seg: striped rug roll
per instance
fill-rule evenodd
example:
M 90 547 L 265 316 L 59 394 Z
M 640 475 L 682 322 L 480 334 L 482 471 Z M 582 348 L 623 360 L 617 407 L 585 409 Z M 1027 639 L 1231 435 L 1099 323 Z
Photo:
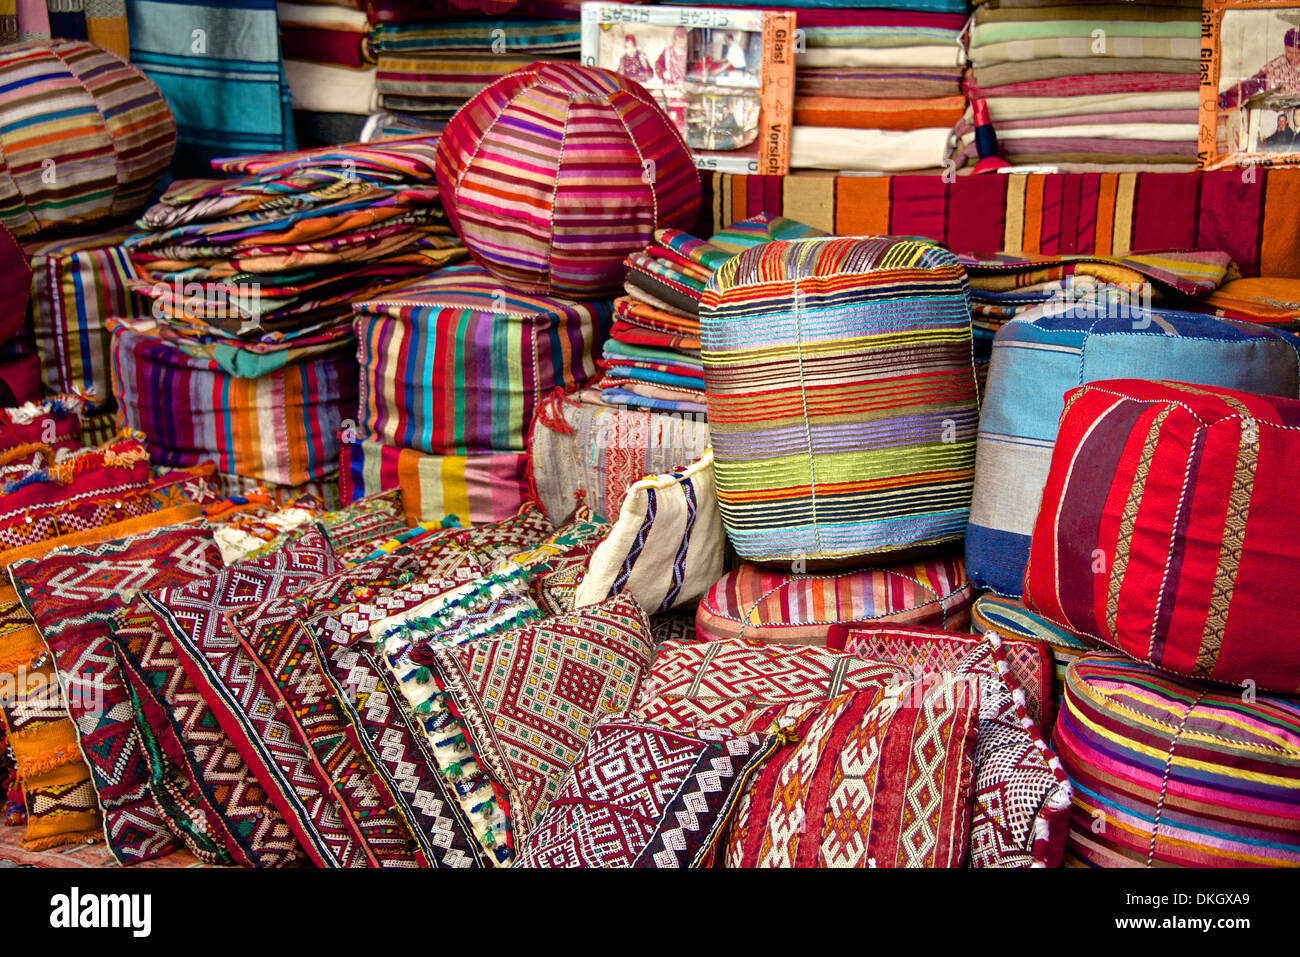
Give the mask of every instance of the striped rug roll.
M 1165 866 L 1188 867 L 1300 866 L 1300 701 L 1262 695 L 1255 697 L 1186 682 L 1111 652 L 1092 652 L 1075 661 L 1068 671 L 1063 706 L 1051 741 L 1075 790 L 1065 862 L 1072 866 L 1121 867 Z
M 22 44 L 6 48 L 0 56 L 0 173 L 0 221 L 17 236 L 28 236 L 50 227 L 132 215 L 139 211 L 170 161 L 176 143 L 176 124 L 168 105 L 150 79 L 114 55 L 83 41 L 58 40 Z
M 183 467 L 214 460 L 218 471 L 280 485 L 297 486 L 335 476 L 338 466 L 337 434 L 344 419 L 355 417 L 358 373 L 354 357 L 347 349 L 292 363 L 256 379 L 231 377 L 214 361 L 191 356 L 160 338 L 141 334 L 114 320 L 110 320 L 114 393 L 124 422 L 145 434 L 152 464 Z
M 650 244 L 657 227 L 693 228 L 699 205 L 699 177 L 686 145 L 671 120 L 639 84 L 608 71 L 551 61 L 506 75 L 481 91 L 456 114 L 439 138 L 436 175 L 443 204 L 454 227 L 478 263 L 515 289 L 583 299 L 616 293 L 624 279 L 623 257 Z
M 967 625 L 973 592 L 960 557 L 948 557 L 837 574 L 786 574 L 745 563 L 725 575 L 709 589 L 697 608 L 696 625 L 700 640 L 741 639 L 769 644 L 843 647 L 853 626 L 889 623 L 960 631 Z
M 904 550 L 958 540 L 964 533 L 971 499 L 978 410 L 967 280 L 963 268 L 949 252 L 925 241 L 879 237 L 815 239 L 767 243 L 729 260 L 713 276 L 701 301 L 701 340 L 721 510 L 729 537 L 740 556 L 753 561 L 884 558 Z
M 401 488 L 406 520 L 413 525 L 455 515 L 462 523 L 479 524 L 502 521 L 515 515 L 528 497 L 526 471 L 527 457 L 524 453 L 504 452 L 469 455 L 433 455 L 369 441 L 341 441 L 340 498 L 344 504 L 391 489 Z
M 538 403 L 555 389 L 570 390 L 595 376 L 599 342 L 608 329 L 612 308 L 608 301 L 576 302 L 513 292 L 476 265 L 446 269 L 379 302 L 357 304 L 355 329 L 359 345 L 361 433 L 363 439 L 439 455 L 461 455 L 494 452 L 525 452 L 527 435 Z

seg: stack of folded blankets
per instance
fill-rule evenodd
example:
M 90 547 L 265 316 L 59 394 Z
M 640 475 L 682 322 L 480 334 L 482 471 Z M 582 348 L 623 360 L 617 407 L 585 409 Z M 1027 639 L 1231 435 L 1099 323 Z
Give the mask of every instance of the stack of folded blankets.
M 1063 171 L 1123 170 L 1183 171 L 1196 167 L 1201 4 L 1182 0 L 1154 5 L 1113 2 L 1059 3 L 1054 0 L 989 0 L 976 6 L 969 42 L 971 71 L 967 78 L 967 95 L 986 102 L 1002 157 L 1014 164 L 1047 164 Z M 978 160 L 972 113 L 959 126 L 958 166 Z
M 735 224 L 706 241 L 679 230 L 660 229 L 655 244 L 626 258 L 625 294 L 614 301 L 615 320 L 600 363 L 605 376 L 583 394 L 586 401 L 663 412 L 706 414 L 699 332 L 699 300 L 707 281 L 722 263 L 742 250 L 766 241 L 818 235 L 817 231 L 788 219 L 763 215 Z
M 419 137 L 379 145 L 344 147 L 227 161 L 219 167 L 237 178 L 177 181 L 140 221 L 151 231 L 130 237 L 124 244 L 138 273 L 132 288 L 151 300 L 151 317 L 113 323 L 115 385 L 124 420 L 147 435 L 154 458 L 172 465 L 189 465 L 204 457 L 217 459 L 220 472 L 289 487 L 332 479 L 337 469 L 336 433 L 355 416 L 356 368 L 352 355 L 352 302 L 381 296 L 392 287 L 425 276 L 465 253 L 446 223 L 433 183 L 433 144 Z M 156 402 L 160 382 L 191 396 L 189 404 Z
M 960 81 L 965 56 L 959 39 L 966 19 L 964 9 L 952 12 L 934 12 L 911 9 L 800 9 L 797 22 L 806 46 L 796 57 L 796 81 L 790 167 L 872 172 L 934 171 L 943 167 L 949 153 L 951 130 L 967 108 Z
M 370 41 L 378 61 L 377 84 L 383 114 L 375 119 L 378 129 L 387 133 L 413 128 L 437 132 L 468 99 L 499 78 L 539 60 L 576 61 L 581 44 L 578 4 L 551 2 L 526 4 L 526 9 L 496 16 L 483 15 L 474 19 L 404 15 L 375 23 Z
M 279 1 L 276 5 L 285 70 L 289 85 L 300 146 L 359 141 L 366 118 L 378 105 L 377 71 L 370 41 L 371 25 L 366 11 L 346 4 Z

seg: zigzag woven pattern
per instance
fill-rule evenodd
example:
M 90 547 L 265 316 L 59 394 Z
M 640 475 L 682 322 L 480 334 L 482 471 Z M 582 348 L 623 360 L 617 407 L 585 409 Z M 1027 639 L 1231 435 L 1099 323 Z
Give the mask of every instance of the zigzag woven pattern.
M 962 537 L 971 499 L 978 406 L 972 358 L 969 295 L 964 269 L 949 252 L 924 241 L 877 237 L 778 241 L 753 248 L 723 264 L 710 281 L 701 300 L 701 342 L 721 513 L 728 535 L 740 556 L 752 560 L 834 559 L 885 554 Z

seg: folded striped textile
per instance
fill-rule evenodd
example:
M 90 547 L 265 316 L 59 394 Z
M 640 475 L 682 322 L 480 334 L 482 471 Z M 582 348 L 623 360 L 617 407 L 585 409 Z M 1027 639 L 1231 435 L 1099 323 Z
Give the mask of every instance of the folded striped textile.
M 796 55 L 796 68 L 897 68 L 904 67 L 913 69 L 930 68 L 950 69 L 963 67 L 965 60 L 963 49 L 953 37 L 953 42 L 922 46 L 892 47 L 830 47 L 808 48 Z
M 1097 96 L 1188 91 L 1198 89 L 1199 78 L 1188 73 L 1172 73 L 1112 72 L 1038 80 L 1031 80 L 994 87 L 981 87 L 971 83 L 967 83 L 967 92 L 971 98 L 978 97 L 988 100 L 1020 98 L 1071 99 Z
M 912 12 L 921 12 L 959 14 L 965 15 L 967 11 L 967 0 L 871 0 L 871 8 L 881 10 L 898 10 Z M 783 6 L 800 10 L 808 8 L 856 8 L 862 4 L 862 0 L 788 0 Z M 723 6 L 749 6 L 748 0 L 714 0 L 714 5 Z
M 417 134 L 429 135 L 434 137 L 442 132 L 450 115 L 454 115 L 454 108 L 446 118 L 440 119 L 427 113 L 408 113 L 392 110 L 386 110 L 373 113 L 367 118 L 359 136 L 360 142 L 367 143 L 392 139 Z
M 130 60 L 158 85 L 175 115 L 179 139 L 171 170 L 177 175 L 204 175 L 212 159 L 233 154 L 296 148 L 290 96 L 281 58 L 275 0 L 211 0 L 200 7 L 171 0 L 126 0 L 130 32 Z M 177 15 L 184 17 L 185 29 L 177 29 Z
M 33 40 L 69 39 L 85 40 L 124 59 L 128 58 L 129 51 L 127 18 L 124 0 L 92 0 L 88 7 L 82 0 L 9 0 L 0 6 L 0 45 Z
M 957 123 L 966 112 L 966 97 L 960 96 L 935 98 L 881 99 L 823 96 L 795 96 L 793 118 L 796 126 L 839 127 L 861 129 L 906 130 L 951 126 Z
M 339 6 L 289 2 L 277 0 L 277 12 L 283 56 L 288 60 L 300 60 L 346 67 L 359 68 L 374 62 L 368 17 L 362 10 Z
M 834 127 L 796 126 L 791 131 L 790 162 L 791 168 L 866 171 L 901 172 L 942 168 L 948 157 L 951 127 L 935 127 L 905 130 L 855 129 Z
M 322 112 L 334 112 L 365 116 L 375 111 L 379 106 L 378 69 L 371 65 L 345 65 L 286 58 L 284 65 L 294 109 Z
M 805 9 L 798 14 L 797 23 L 808 48 L 845 46 L 850 47 L 908 47 L 956 44 L 966 21 L 964 15 L 877 9 Z
M 502 52 L 525 53 L 541 58 L 578 54 L 581 44 L 581 27 L 577 19 L 527 19 L 519 17 L 485 18 L 463 20 L 443 19 L 376 23 L 371 33 L 370 44 L 377 54 L 427 53 L 461 51 L 481 54 Z
M 961 94 L 961 68 L 861 68 L 839 67 L 818 68 L 796 67 L 796 89 L 799 96 L 851 97 L 885 99 L 892 98 L 936 98 Z
M 1030 81 L 1045 80 L 1101 74 L 1135 74 L 1140 73 L 1199 74 L 1199 61 L 1182 59 L 1071 57 L 1037 59 L 1029 61 L 1013 61 L 974 68 L 971 73 L 974 88 L 995 88 Z
M 1142 59 L 1198 60 L 1201 47 L 1200 26 L 1198 21 L 1188 25 L 1182 35 L 1140 36 L 1109 34 L 1101 42 L 1087 30 L 1080 35 L 1027 38 L 977 45 L 972 41 L 969 55 L 972 64 L 977 67 L 1012 61 L 1023 61 L 1055 57 L 1081 58 L 1090 56 Z M 1079 26 L 1104 30 L 1104 23 L 1089 24 L 1085 22 Z
M 411 53 L 381 53 L 378 58 L 377 87 L 385 107 L 396 107 L 389 97 L 400 97 L 401 101 L 450 99 L 467 100 L 500 77 L 528 66 L 537 59 L 533 56 L 442 53 L 419 54 Z

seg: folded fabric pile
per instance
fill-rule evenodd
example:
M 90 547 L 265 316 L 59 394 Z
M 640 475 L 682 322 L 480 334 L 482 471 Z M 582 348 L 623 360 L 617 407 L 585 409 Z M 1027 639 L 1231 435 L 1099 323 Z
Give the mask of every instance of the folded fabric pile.
M 0 45 L 36 40 L 65 39 L 87 41 L 124 59 L 128 59 L 128 36 L 125 0 L 108 0 L 91 5 L 89 10 L 81 4 L 66 4 L 51 0 L 19 3 L 12 1 L 0 8 Z
M 761 216 L 735 224 L 706 241 L 677 229 L 658 230 L 653 245 L 626 258 L 625 294 L 614 301 L 614 322 L 599 363 L 605 375 L 582 394 L 585 402 L 661 412 L 705 415 L 706 411 L 699 333 L 699 299 L 714 270 L 736 253 L 766 241 L 820 235 L 818 231 L 785 218 Z
M 436 133 L 462 105 L 491 82 L 539 60 L 576 62 L 581 43 L 578 8 L 558 7 L 549 14 L 484 16 L 474 19 L 430 18 L 390 20 L 375 24 L 371 42 L 378 61 L 377 81 L 380 103 L 392 119 L 384 121 L 386 130 L 403 123 Z
M 299 147 L 359 141 L 366 117 L 378 107 L 377 72 L 370 40 L 371 24 L 366 10 L 342 3 L 292 2 L 277 0 L 276 7 L 285 70 L 291 95 Z
M 965 11 L 939 12 L 909 4 L 904 9 L 884 9 L 885 4 L 869 3 L 870 9 L 799 9 L 797 22 L 806 46 L 797 56 L 790 163 L 792 169 L 808 168 L 873 172 L 938 171 L 948 158 L 952 128 L 967 109 L 961 83 L 964 54 L 960 39 L 965 23 Z
M 148 436 L 153 457 L 176 467 L 214 459 L 221 474 L 294 490 L 335 479 L 338 467 L 337 432 L 356 415 L 357 376 L 352 343 L 352 302 L 376 296 L 465 255 L 446 223 L 432 181 L 433 146 L 420 138 L 372 146 L 354 146 L 231 160 L 219 165 L 236 179 L 176 181 L 140 221 L 153 231 L 134 235 L 123 242 L 138 276 L 128 285 L 151 300 L 150 319 L 112 321 L 116 397 L 127 422 Z M 189 403 L 156 403 L 160 381 L 171 394 L 189 395 Z
M 1130 170 L 1190 171 L 1196 164 L 1201 47 L 1201 4 L 1184 0 L 1147 6 L 1121 2 L 1059 3 L 1055 0 L 990 0 L 976 5 L 969 43 L 971 69 L 966 86 L 968 97 L 986 101 L 1002 158 L 1016 164 L 1047 164 L 1063 171 Z M 969 113 L 957 129 L 959 143 L 958 166 L 977 161 L 973 115 Z

